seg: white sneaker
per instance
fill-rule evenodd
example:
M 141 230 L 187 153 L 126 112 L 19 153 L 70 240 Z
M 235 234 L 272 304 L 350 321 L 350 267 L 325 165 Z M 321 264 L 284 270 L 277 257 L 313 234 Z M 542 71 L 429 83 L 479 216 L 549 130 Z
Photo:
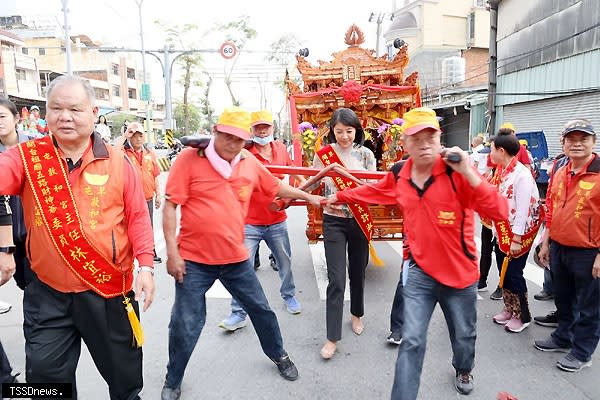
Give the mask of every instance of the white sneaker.
M 11 310 L 12 306 L 11 304 L 5 302 L 0 300 L 0 314 L 2 314 L 6 313 Z

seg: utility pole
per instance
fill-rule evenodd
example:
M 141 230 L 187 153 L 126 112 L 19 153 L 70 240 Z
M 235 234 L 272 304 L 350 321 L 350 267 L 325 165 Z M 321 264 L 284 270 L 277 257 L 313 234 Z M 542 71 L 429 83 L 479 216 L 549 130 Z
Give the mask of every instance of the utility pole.
M 63 29 L 64 31 L 64 35 L 66 58 L 66 70 L 68 76 L 72 75 L 71 49 L 71 43 L 69 31 L 69 25 L 68 12 L 69 14 L 68 5 L 68 0 L 62 0 L 62 8 L 64 20 L 64 25 Z
M 488 113 L 489 117 L 488 132 L 488 136 L 490 137 L 495 133 L 496 115 L 496 102 L 497 80 L 497 35 L 498 13 L 498 6 L 499 0 L 489 0 L 490 22 L 490 35 L 489 54 L 488 87 Z
M 173 128 L 172 123 L 172 111 L 171 88 L 171 70 L 170 51 L 169 47 L 165 43 L 164 48 L 164 58 L 163 73 L 165 84 L 165 108 L 164 127 L 165 131 Z
M 374 14 L 376 13 L 371 12 L 368 22 L 377 22 L 376 39 L 376 56 L 380 56 L 380 48 L 381 26 L 384 20 L 388 18 L 391 22 L 394 17 L 394 13 L 380 13 Z
M 140 98 L 145 102 L 146 120 L 146 141 L 154 144 L 155 140 L 152 128 L 149 103 L 150 101 L 150 88 L 147 82 L 147 77 L 145 57 L 146 54 L 144 44 L 143 22 L 142 13 L 142 8 L 143 0 L 135 0 L 138 7 L 139 24 L 140 30 L 141 45 L 142 59 L 143 77 L 142 92 Z M 142 96 L 146 96 L 145 100 Z

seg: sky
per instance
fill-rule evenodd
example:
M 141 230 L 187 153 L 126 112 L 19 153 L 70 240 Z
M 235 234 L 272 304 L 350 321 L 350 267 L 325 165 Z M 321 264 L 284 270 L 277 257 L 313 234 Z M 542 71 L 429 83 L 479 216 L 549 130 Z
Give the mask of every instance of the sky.
M 366 40 L 365 47 L 375 50 L 377 23 L 368 21 L 371 13 L 391 13 L 394 1 L 390 0 L 356 1 L 336 0 L 266 1 L 236 0 L 214 1 L 167 0 L 68 0 L 71 34 L 84 34 L 106 46 L 120 46 L 132 48 L 141 48 L 137 2 L 142 1 L 142 17 L 146 50 L 163 49 L 164 35 L 153 21 L 160 20 L 167 24 L 197 24 L 201 32 L 209 31 L 215 24 L 229 22 L 242 15 L 249 15 L 251 25 L 257 32 L 257 37 L 246 45 L 246 49 L 255 53 L 241 52 L 235 62 L 225 60 L 217 53 L 204 53 L 204 67 L 217 77 L 211 89 L 211 101 L 217 112 L 230 103 L 226 88 L 219 77 L 233 66 L 234 90 L 245 108 L 256 109 L 261 106 L 260 93 L 267 99 L 267 107 L 277 113 L 283 104 L 283 92 L 274 85 L 283 75 L 286 66 L 267 65 L 264 59 L 270 44 L 285 34 L 291 33 L 300 40 L 302 48 L 308 48 L 310 52 L 307 60 L 316 66 L 318 60 L 331 61 L 331 52 L 345 50 L 344 35 L 350 24 L 355 23 L 363 30 Z M 62 25 L 62 0 L 1 0 L 0 12 L 12 8 L 22 15 L 51 15 Z M 157 98 L 163 99 L 164 85 L 161 68 L 151 56 L 146 61 L 151 77 L 152 88 Z M 204 39 L 200 39 L 194 48 L 217 50 L 225 39 L 218 33 L 214 32 Z M 182 97 L 182 89 L 174 83 L 172 94 L 174 101 Z M 381 33 L 385 31 L 390 22 L 386 20 L 381 27 Z M 380 46 L 383 53 L 384 42 L 382 37 Z M 290 54 L 291 68 L 295 61 Z M 175 70 L 174 82 L 178 74 Z

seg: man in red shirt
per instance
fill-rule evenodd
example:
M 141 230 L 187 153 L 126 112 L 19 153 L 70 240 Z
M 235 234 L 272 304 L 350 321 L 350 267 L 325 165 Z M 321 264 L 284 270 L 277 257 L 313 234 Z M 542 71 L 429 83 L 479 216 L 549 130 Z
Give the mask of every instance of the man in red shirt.
M 292 314 L 299 314 L 302 308 L 295 296 L 295 288 L 291 266 L 291 249 L 286 220 L 287 216 L 285 211 L 274 211 L 269 208 L 274 198 L 256 190 L 252 194 L 245 227 L 245 243 L 251 257 L 257 253 L 260 241 L 264 240 L 271 251 L 276 263 L 281 281 L 280 293 L 285 303 L 287 311 Z M 289 166 L 293 165 L 286 148 L 281 142 L 273 140 L 273 117 L 269 111 L 263 110 L 251 113 L 251 127 L 253 144 L 249 151 L 264 165 L 280 165 Z M 247 314 L 234 297 L 231 303 L 231 315 L 219 324 L 221 328 L 231 331 L 244 327 L 247 323 L 246 318 Z M 284 175 L 276 177 L 283 179 Z
M 409 251 L 409 268 L 404 289 L 404 319 L 402 327 L 402 340 L 397 361 L 392 396 L 392 400 L 416 400 L 426 345 L 427 328 L 436 303 L 440 304 L 449 328 L 453 354 L 452 363 L 456 371 L 455 387 L 459 393 L 468 394 L 473 390 L 472 375 L 475 354 L 477 285 L 479 276 L 474 238 L 474 211 L 490 219 L 505 219 L 508 213 L 507 203 L 493 186 L 484 181 L 469 163 L 468 155 L 458 147 L 449 148 L 441 157 L 440 128 L 435 112 L 427 108 L 416 108 L 404 114 L 402 127 L 404 147 L 411 157 L 404 163 L 396 163 L 389 174 L 377 183 L 339 192 L 328 199 L 328 203 L 341 202 L 362 202 L 374 204 L 397 204 L 402 208 Z M 459 161 L 453 162 L 448 156 L 451 152 L 458 156 Z
M 562 133 L 563 148 L 569 162 L 554 172 L 548 194 L 550 200 L 546 217 L 546 228 L 539 256 L 542 264 L 550 264 L 558 325 L 554 332 L 546 339 L 534 341 L 537 350 L 568 353 L 556 362 L 557 367 L 567 372 L 577 372 L 592 365 L 591 358 L 600 340 L 600 157 L 593 151 L 596 143 L 596 134 L 589 120 L 573 120 L 566 125 Z
M 42 138 L 22 143 L 0 155 L 0 193 L 21 196 L 28 239 L 28 257 L 35 276 L 25 289 L 23 303 L 27 383 L 72 383 L 72 397 L 76 399 L 76 371 L 83 339 L 97 367 L 107 383 L 111 399 L 137 399 L 143 385 L 141 344 L 143 340 L 134 311 L 141 294 L 145 294 L 144 311 L 151 305 L 154 291 L 152 254 L 153 240 L 147 208 L 143 198 L 140 182 L 133 168 L 121 151 L 106 145 L 94 129 L 98 108 L 95 104 L 94 91 L 87 80 L 72 76 L 60 76 L 51 82 L 47 94 L 47 119 L 51 134 Z M 134 282 L 133 263 L 136 257 L 141 267 L 135 279 L 135 297 L 132 289 Z
M 153 150 L 145 146 L 144 141 L 144 130 L 142 126 L 139 122 L 133 122 L 128 125 L 124 135 L 126 139 L 123 145 L 123 149 L 128 157 L 131 161 L 141 180 L 145 199 L 149 210 L 151 224 L 153 227 L 153 216 L 154 208 L 159 209 L 161 204 L 160 188 L 158 178 L 160 171 L 157 160 L 157 156 Z M 163 262 L 154 250 L 154 262 L 159 263 Z
M 169 359 L 166 379 L 162 393 L 162 400 L 178 399 L 182 393 L 180 387 L 186 367 L 205 323 L 206 307 L 205 293 L 218 278 L 249 315 L 260 341 L 264 353 L 274 362 L 285 379 L 294 380 L 298 377 L 297 369 L 285 351 L 276 315 L 271 309 L 255 272 L 244 241 L 244 226 L 253 193 L 259 192 L 266 198 L 282 197 L 303 199 L 318 207 L 322 198 L 295 189 L 273 176 L 250 152 L 243 150 L 246 140 L 250 139 L 250 113 L 234 106 L 223 112 L 214 128 L 214 136 L 205 149 L 186 148 L 180 153 L 170 172 L 166 188 L 166 201 L 163 211 L 163 228 L 167 250 L 167 270 L 175 279 L 175 299 L 169 326 Z M 180 235 L 176 235 L 177 222 L 176 211 L 181 206 Z

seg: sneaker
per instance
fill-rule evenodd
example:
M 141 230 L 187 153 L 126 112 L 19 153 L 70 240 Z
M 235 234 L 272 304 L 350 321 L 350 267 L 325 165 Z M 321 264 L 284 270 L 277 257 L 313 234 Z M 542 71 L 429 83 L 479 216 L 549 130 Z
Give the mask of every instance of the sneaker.
M 181 395 L 181 388 L 179 387 L 175 388 L 171 388 L 166 386 L 163 386 L 161 393 L 161 400 L 179 400 Z
M 502 288 L 498 287 L 497 287 L 495 291 L 490 295 L 490 299 L 495 300 L 502 300 L 503 298 Z
M 553 295 L 548 293 L 543 290 L 542 291 L 534 295 L 534 299 L 538 300 L 539 301 L 547 301 L 555 299 Z
M 154 263 L 162 263 L 162 261 L 161 257 L 160 257 L 156 255 L 155 255 L 153 259 Z
M 518 333 L 522 331 L 530 325 L 530 322 L 522 322 L 521 318 L 512 317 L 505 325 L 505 330 L 515 333 Z
M 395 345 L 400 345 L 402 341 L 402 336 L 400 333 L 392 332 L 386 339 L 388 343 Z
M 562 370 L 569 372 L 579 372 L 581 369 L 592 366 L 592 361 L 583 362 L 579 360 L 572 355 L 572 353 L 569 353 L 556 362 L 557 367 Z
M 507 324 L 511 319 L 512 317 L 512 313 L 507 310 L 505 309 L 507 308 L 503 308 L 503 309 L 500 313 L 493 316 L 492 318 L 495 323 L 503 325 Z
M 534 343 L 534 347 L 540 351 L 549 352 L 562 352 L 569 353 L 571 349 L 570 347 L 562 347 L 557 344 L 550 335 L 547 339 L 537 340 Z
M 556 311 L 552 311 L 545 316 L 540 316 L 534 317 L 534 322 L 539 325 L 547 327 L 558 327 L 558 319 L 556 313 L 558 312 L 555 310 Z
M 276 262 L 275 257 L 271 254 L 269 255 L 270 267 L 275 271 L 279 271 L 279 269 Z
M 0 301 L 0 314 L 2 314 L 6 313 L 11 310 L 12 306 L 12 305 L 3 301 Z
M 284 300 L 287 310 L 290 314 L 297 314 L 301 313 L 301 307 L 299 303 L 294 296 Z
M 479 282 L 478 287 L 478 291 L 480 292 L 487 291 L 487 284 L 485 283 Z
M 248 324 L 245 316 L 243 317 L 236 313 L 232 313 L 229 317 L 222 321 L 218 326 L 221 328 L 231 332 L 244 327 Z
M 288 354 L 284 354 L 281 358 L 273 360 L 277 367 L 281 376 L 285 379 L 292 381 L 296 380 L 298 377 L 298 371 L 295 365 L 290 359 Z
M 456 374 L 455 387 L 457 391 L 461 394 L 467 395 L 471 393 L 473 389 L 473 376 L 469 373 L 461 373 L 457 372 Z

